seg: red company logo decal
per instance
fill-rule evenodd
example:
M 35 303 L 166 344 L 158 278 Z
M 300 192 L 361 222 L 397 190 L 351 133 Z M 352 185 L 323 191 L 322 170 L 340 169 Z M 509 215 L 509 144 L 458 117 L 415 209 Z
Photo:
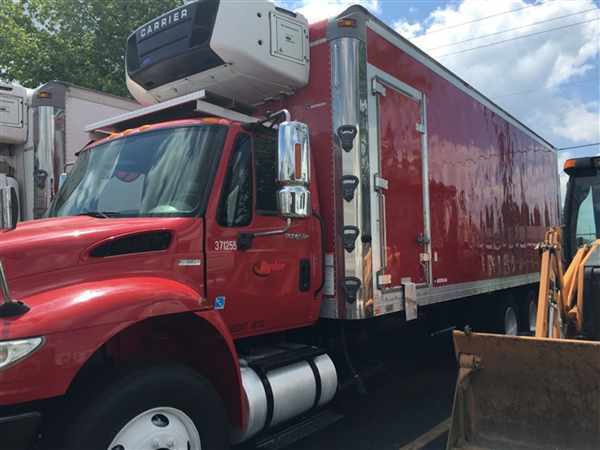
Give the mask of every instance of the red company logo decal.
M 285 263 L 280 261 L 269 262 L 264 260 L 256 263 L 253 267 L 253 271 L 256 275 L 264 277 L 269 275 L 275 272 L 279 272 L 285 269 L 286 265 Z

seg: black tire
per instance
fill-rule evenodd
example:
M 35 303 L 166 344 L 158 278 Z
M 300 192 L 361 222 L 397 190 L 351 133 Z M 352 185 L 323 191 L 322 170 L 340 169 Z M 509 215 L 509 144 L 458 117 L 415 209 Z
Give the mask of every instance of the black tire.
M 79 411 L 71 409 L 74 419 L 68 426 L 64 435 L 64 446 L 60 450 L 109 450 L 109 446 L 121 429 L 133 419 L 146 411 L 159 407 L 169 407 L 182 411 L 190 418 L 200 435 L 202 450 L 221 450 L 229 447 L 227 418 L 223 404 L 217 393 L 207 380 L 192 370 L 182 366 L 153 366 L 142 368 L 130 369 L 115 377 L 111 382 L 107 383 L 89 399 L 89 393 L 96 386 L 88 386 L 88 398 L 84 399 L 80 394 L 74 405 L 84 406 Z
M 509 335 L 513 335 L 515 336 L 519 334 L 520 326 L 520 322 L 519 311 L 514 301 L 508 300 L 502 303 L 496 322 L 496 331 L 501 334 Z
M 532 291 L 531 291 L 527 297 L 526 301 L 523 302 L 520 323 L 520 328 L 523 333 L 527 335 L 535 335 L 535 324 L 537 316 L 537 293 Z

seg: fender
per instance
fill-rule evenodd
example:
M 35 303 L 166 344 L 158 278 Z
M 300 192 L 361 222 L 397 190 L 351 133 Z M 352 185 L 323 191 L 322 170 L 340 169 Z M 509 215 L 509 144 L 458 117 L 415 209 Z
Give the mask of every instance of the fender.
M 201 293 L 187 285 L 171 279 L 156 277 L 141 277 L 137 276 L 105 279 L 91 282 L 84 282 L 73 285 L 50 290 L 21 299 L 31 307 L 31 311 L 22 316 L 16 318 L 0 319 L 0 340 L 15 339 L 36 336 L 45 336 L 56 333 L 76 331 L 85 328 L 114 324 L 135 322 L 155 316 L 209 309 L 211 306 Z
M 64 394 L 76 374 L 94 352 L 113 336 L 129 326 L 148 318 L 186 312 L 196 312 L 211 307 L 200 293 L 188 286 L 169 279 L 154 277 L 124 277 L 79 284 L 48 291 L 24 299 L 31 307 L 31 311 L 20 317 L 0 320 L 0 340 L 9 340 L 37 336 L 44 336 L 44 343 L 35 353 L 11 367 L 0 372 L 0 405 L 8 405 L 52 397 Z M 217 329 L 223 330 L 223 323 Z
M 243 429 L 248 419 L 238 357 L 233 338 L 221 315 L 195 290 L 186 285 L 172 280 L 154 277 L 127 277 L 80 284 L 73 287 L 61 288 L 30 297 L 26 300 L 34 306 L 30 312 L 20 318 L 1 320 L 0 329 L 5 339 L 15 339 L 34 336 L 43 336 L 45 341 L 41 348 L 29 357 L 4 371 L 0 371 L 0 405 L 9 405 L 59 396 L 65 394 L 75 377 L 93 354 L 112 338 L 128 328 L 149 318 L 189 312 L 200 320 L 195 326 L 213 345 L 212 360 L 220 359 L 214 367 L 219 372 L 208 373 L 227 406 L 232 424 Z
M 235 425 L 240 429 L 245 429 L 247 425 L 248 415 L 248 409 L 245 390 L 242 383 L 240 366 L 237 351 L 231 334 L 220 313 L 215 310 L 206 310 L 195 313 L 213 327 L 216 334 L 220 335 L 226 345 L 227 351 L 222 351 L 212 355 L 211 358 L 216 359 L 220 359 L 220 363 L 210 367 L 216 371 L 211 378 L 217 389 L 225 402 L 230 415 L 231 423 Z M 229 368 L 226 371 L 222 368 Z

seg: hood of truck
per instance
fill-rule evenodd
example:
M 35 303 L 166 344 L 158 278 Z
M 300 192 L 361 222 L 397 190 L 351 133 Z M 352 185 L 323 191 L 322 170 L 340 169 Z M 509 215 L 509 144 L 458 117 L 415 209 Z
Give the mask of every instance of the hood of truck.
M 35 311 L 37 298 L 49 298 L 41 293 L 80 284 L 95 283 L 120 277 L 153 277 L 167 279 L 187 285 L 202 294 L 204 281 L 203 277 L 202 218 L 96 218 L 85 216 L 44 219 L 20 223 L 15 230 L 0 233 L 0 259 L 3 263 L 12 297 L 26 302 L 32 309 L 27 315 Z

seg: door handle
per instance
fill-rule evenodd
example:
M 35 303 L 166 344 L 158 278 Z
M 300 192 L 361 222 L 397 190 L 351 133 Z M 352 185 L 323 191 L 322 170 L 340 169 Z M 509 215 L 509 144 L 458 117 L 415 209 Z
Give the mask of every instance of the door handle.
M 310 290 L 311 278 L 311 274 L 310 259 L 301 259 L 299 263 L 299 288 L 300 292 L 306 292 Z

